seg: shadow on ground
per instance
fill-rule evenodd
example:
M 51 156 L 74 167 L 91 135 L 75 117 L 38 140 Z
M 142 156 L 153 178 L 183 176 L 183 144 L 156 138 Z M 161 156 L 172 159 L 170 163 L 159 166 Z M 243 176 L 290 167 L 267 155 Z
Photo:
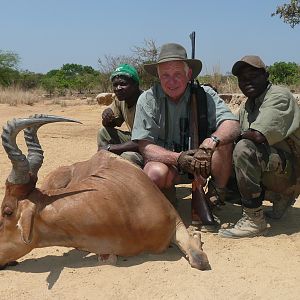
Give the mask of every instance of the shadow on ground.
M 60 275 L 64 268 L 75 269 L 91 267 L 99 267 L 97 256 L 88 252 L 72 249 L 60 256 L 52 255 L 48 255 L 44 257 L 24 260 L 16 266 L 8 267 L 6 271 L 12 271 L 28 273 L 49 273 L 46 279 L 49 291 L 59 279 Z M 176 261 L 181 259 L 183 255 L 175 245 L 170 245 L 168 249 L 164 252 L 159 254 L 144 253 L 133 257 L 118 257 L 118 261 L 116 267 L 126 267 L 126 268 L 144 263 L 148 261 Z
M 99 266 L 96 255 L 74 249 L 72 249 L 60 256 L 52 255 L 48 255 L 44 257 L 26 259 L 16 266 L 7 268 L 7 270 L 29 273 L 49 273 L 47 279 L 48 289 L 51 289 L 59 279 L 60 275 L 64 268 L 74 269 Z M 280 220 L 267 220 L 271 227 L 265 236 L 274 236 L 282 234 L 289 235 L 300 232 L 300 208 L 296 207 L 290 207 L 285 214 Z M 142 264 L 148 261 L 178 261 L 184 256 L 175 245 L 171 245 L 164 253 L 158 254 L 153 254 L 145 253 L 137 256 L 125 258 L 126 257 L 118 257 L 118 261 L 116 267 L 129 267 Z M 184 222 L 187 227 L 191 225 L 191 186 L 178 186 L 176 192 L 178 200 L 178 205 L 177 209 Z M 241 217 L 242 209 L 240 205 L 228 203 L 214 212 L 220 219 L 222 223 L 235 223 Z M 267 209 L 272 208 L 266 204 L 263 208 Z
M 291 205 L 281 219 L 278 220 L 267 218 L 267 222 L 271 225 L 266 235 L 267 236 L 274 236 L 282 234 L 291 235 L 300 232 L 300 208 Z M 178 200 L 178 205 L 177 209 L 183 220 L 186 226 L 191 225 L 191 187 L 188 185 L 179 185 L 176 189 L 176 193 Z M 221 220 L 221 224 L 228 223 L 235 223 L 239 220 L 242 215 L 242 208 L 240 205 L 227 202 L 218 209 L 214 209 L 214 214 Z M 268 210 L 272 209 L 271 203 L 269 201 L 265 201 L 263 206 L 264 210 Z

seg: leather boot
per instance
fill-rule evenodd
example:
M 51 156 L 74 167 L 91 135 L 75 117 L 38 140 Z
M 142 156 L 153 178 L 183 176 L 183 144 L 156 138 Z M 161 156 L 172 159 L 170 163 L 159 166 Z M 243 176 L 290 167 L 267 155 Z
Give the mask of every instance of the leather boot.
M 267 225 L 262 208 L 262 205 L 258 208 L 249 208 L 243 207 L 243 213 L 242 218 L 235 224 L 233 228 L 225 229 L 220 229 L 218 233 L 220 237 L 229 238 L 234 238 L 251 237 L 260 235 L 267 229 Z

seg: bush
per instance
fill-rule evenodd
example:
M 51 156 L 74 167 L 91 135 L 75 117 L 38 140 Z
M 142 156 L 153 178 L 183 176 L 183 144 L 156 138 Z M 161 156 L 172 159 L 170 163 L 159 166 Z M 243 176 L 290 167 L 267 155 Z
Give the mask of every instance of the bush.
M 297 85 L 300 81 L 300 66 L 293 62 L 277 62 L 268 68 L 268 70 L 270 74 L 270 78 L 271 82 L 275 84 L 292 85 Z

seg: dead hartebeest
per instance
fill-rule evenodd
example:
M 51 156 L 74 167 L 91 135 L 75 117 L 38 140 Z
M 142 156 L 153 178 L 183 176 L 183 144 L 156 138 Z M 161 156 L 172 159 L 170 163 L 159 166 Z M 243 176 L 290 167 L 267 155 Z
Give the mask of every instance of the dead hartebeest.
M 47 176 L 40 188 L 36 188 L 37 174 L 43 162 L 43 152 L 37 136 L 38 129 L 45 124 L 55 122 L 79 122 L 72 119 L 48 115 L 35 115 L 28 118 L 13 119 L 3 127 L 2 142 L 12 164 L 12 169 L 7 179 L 5 195 L 1 206 L 0 227 L 0 265 L 4 267 L 28 253 L 35 248 L 54 246 L 72 247 L 98 254 L 100 261 L 115 263 L 117 256 L 130 256 L 145 252 L 159 253 L 165 250 L 171 242 L 175 243 L 187 257 L 191 266 L 201 270 L 209 269 L 209 263 L 206 255 L 202 250 L 202 246 L 199 234 L 189 234 L 177 212 L 160 191 L 140 168 L 116 155 L 104 150 L 99 151 L 88 160 L 68 166 L 59 167 Z M 16 135 L 23 130 L 28 150 L 27 158 L 16 145 Z

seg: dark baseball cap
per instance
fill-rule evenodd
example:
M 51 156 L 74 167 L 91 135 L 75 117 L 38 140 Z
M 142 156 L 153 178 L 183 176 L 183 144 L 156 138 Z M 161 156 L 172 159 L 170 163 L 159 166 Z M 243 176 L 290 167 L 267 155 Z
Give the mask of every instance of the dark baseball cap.
M 237 76 L 242 68 L 248 65 L 258 69 L 264 69 L 266 72 L 266 66 L 262 60 L 259 56 L 252 55 L 249 55 L 245 56 L 235 63 L 232 68 L 232 74 L 236 76 Z

